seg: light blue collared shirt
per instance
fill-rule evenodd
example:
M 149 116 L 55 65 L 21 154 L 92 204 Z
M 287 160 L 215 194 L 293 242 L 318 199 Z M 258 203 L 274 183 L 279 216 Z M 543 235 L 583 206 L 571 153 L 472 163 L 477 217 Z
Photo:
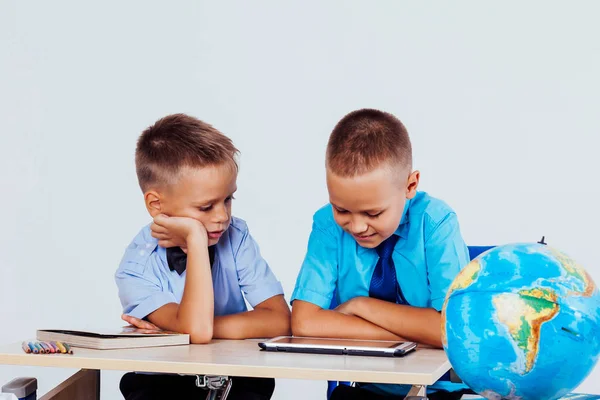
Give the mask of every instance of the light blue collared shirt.
M 399 286 L 409 305 L 417 307 L 427 307 L 441 311 L 447 290 L 458 273 L 469 261 L 468 249 L 461 235 L 457 218 L 453 210 L 442 201 L 434 198 L 423 192 L 418 192 L 414 198 L 406 202 L 401 221 L 395 233 L 400 237 L 394 249 L 393 256 Z M 341 304 L 355 297 L 369 296 L 370 283 L 378 258 L 376 250 L 362 247 L 335 222 L 331 205 L 327 205 L 315 213 L 307 252 L 297 280 L 291 301 L 298 300 L 307 301 L 325 309 L 330 307 L 334 293 L 337 293 L 337 303 Z M 395 385 L 376 385 L 381 391 L 397 394 L 406 393 L 406 388 Z M 444 383 L 433 387 L 453 390 Z
M 274 296 L 283 294 L 282 286 L 260 254 L 259 247 L 250 234 L 247 225 L 243 220 L 233 217 L 231 223 L 215 247 L 215 258 L 212 268 L 212 276 L 214 292 L 214 316 L 228 315 L 248 311 L 244 297 L 252 307 Z M 170 269 L 167 262 L 166 249 L 159 247 L 157 239 L 152 238 L 149 225 L 142 229 L 127 248 L 115 276 L 120 298 L 124 313 L 141 319 L 168 303 L 181 303 L 187 270 L 180 275 L 175 271 Z

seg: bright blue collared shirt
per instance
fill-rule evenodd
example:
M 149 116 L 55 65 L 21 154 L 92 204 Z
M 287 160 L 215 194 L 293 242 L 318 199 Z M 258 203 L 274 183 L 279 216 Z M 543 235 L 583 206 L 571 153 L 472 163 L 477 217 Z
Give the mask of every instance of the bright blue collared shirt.
M 434 198 L 423 192 L 418 192 L 414 198 L 406 202 L 401 221 L 395 233 L 400 237 L 394 249 L 393 257 L 398 283 L 409 305 L 417 307 L 428 307 L 441 311 L 447 290 L 458 273 L 469 261 L 468 250 L 461 235 L 457 218 L 453 210 L 442 201 Z M 337 303 L 341 304 L 355 297 L 369 296 L 370 283 L 378 258 L 376 250 L 362 247 L 335 222 L 331 205 L 327 205 L 315 213 L 307 253 L 300 271 L 291 300 L 304 300 L 325 309 L 330 307 L 334 293 L 337 293 Z M 380 391 L 396 394 L 406 394 L 406 386 L 390 385 L 376 385 Z M 445 383 L 434 386 L 445 390 L 465 387 L 461 385 L 451 388 Z
M 259 247 L 249 233 L 248 227 L 243 220 L 233 217 L 231 224 L 215 246 L 215 258 L 212 268 L 212 276 L 214 292 L 214 314 L 217 316 L 233 314 L 248 311 L 244 297 L 252 307 L 274 296 L 283 294 L 282 286 L 260 254 Z M 158 241 L 151 236 L 150 226 L 146 226 L 138 234 L 126 250 L 115 276 L 120 298 L 124 313 L 141 319 L 168 303 L 180 303 L 184 289 L 186 270 L 180 275 L 175 271 L 170 269 L 167 262 L 166 249 L 158 246 Z

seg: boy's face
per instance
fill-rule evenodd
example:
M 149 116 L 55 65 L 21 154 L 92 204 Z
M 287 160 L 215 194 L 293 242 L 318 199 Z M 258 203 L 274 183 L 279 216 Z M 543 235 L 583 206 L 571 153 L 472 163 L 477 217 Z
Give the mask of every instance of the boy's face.
M 367 248 L 375 248 L 394 233 L 399 226 L 407 199 L 412 199 L 415 195 L 419 180 L 419 172 L 402 171 L 386 167 L 379 167 L 368 173 L 353 177 L 340 177 L 327 169 L 327 184 L 335 220 L 345 231 L 351 234 L 360 246 Z
M 147 208 L 153 217 L 161 213 L 169 216 L 193 218 L 201 222 L 208 232 L 208 242 L 209 246 L 216 244 L 231 222 L 231 211 L 233 196 L 237 189 L 237 171 L 228 164 L 198 168 L 183 168 L 175 182 L 163 188 L 149 191 L 145 194 Z

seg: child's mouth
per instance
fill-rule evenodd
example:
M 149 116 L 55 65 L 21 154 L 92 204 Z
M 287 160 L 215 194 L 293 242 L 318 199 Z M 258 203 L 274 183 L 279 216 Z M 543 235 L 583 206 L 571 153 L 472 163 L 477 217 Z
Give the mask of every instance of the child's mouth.
M 208 237 L 211 239 L 219 239 L 222 235 L 224 231 L 222 230 L 220 231 L 208 232 Z
M 375 233 L 367 235 L 353 235 L 354 238 L 358 241 L 367 241 L 375 236 Z

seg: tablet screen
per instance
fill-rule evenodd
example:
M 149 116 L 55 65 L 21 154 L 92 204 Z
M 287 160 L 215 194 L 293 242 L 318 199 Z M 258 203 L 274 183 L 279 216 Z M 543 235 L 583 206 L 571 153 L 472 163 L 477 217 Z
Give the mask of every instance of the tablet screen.
M 394 348 L 405 342 L 383 341 L 353 340 L 349 339 L 333 339 L 315 338 L 293 337 L 283 337 L 270 341 L 271 343 L 282 344 L 312 345 L 315 346 L 328 346 L 351 347 L 387 348 Z

